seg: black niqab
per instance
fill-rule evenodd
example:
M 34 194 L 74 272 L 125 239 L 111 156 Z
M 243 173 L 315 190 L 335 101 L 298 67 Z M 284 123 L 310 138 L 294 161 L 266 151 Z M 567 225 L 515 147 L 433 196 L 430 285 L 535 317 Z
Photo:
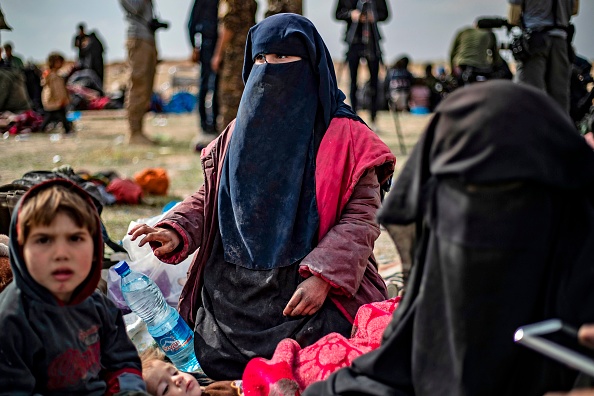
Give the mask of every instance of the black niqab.
M 456 91 L 437 108 L 435 116 L 415 148 L 379 214 L 379 220 L 384 225 L 416 223 L 418 235 L 413 270 L 405 296 L 386 332 L 381 348 L 356 360 L 351 367 L 337 372 L 325 382 L 312 385 L 303 395 L 508 395 L 539 396 L 548 391 L 569 390 L 576 377 L 576 372 L 513 342 L 514 331 L 520 326 L 555 317 L 575 326 L 594 321 L 594 154 L 576 131 L 570 119 L 554 101 L 538 90 L 509 82 L 499 81 L 478 84 Z
M 222 170 L 218 200 L 219 223 L 226 261 L 246 268 L 263 270 L 289 266 L 305 257 L 315 246 L 319 220 L 315 197 L 315 161 L 316 149 L 333 117 L 358 118 L 343 101 L 345 96 L 338 88 L 330 55 L 318 32 L 308 19 L 294 14 L 279 14 L 268 18 L 253 27 L 248 34 L 243 75 L 246 85 L 238 111 L 236 122 Z M 279 64 L 253 64 L 258 54 L 272 54 L 301 57 L 301 61 Z

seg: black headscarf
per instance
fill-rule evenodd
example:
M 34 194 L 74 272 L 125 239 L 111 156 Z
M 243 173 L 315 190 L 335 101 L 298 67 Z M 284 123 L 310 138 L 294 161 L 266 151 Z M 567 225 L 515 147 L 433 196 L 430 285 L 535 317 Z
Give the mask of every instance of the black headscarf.
M 219 189 L 218 204 L 219 221 L 226 261 L 251 269 L 270 269 L 294 264 L 311 251 L 317 242 L 316 237 L 319 221 L 315 198 L 315 157 L 317 148 L 333 117 L 359 118 L 343 101 L 346 97 L 338 88 L 331 58 L 322 38 L 309 20 L 296 14 L 279 14 L 268 18 L 251 28 L 247 39 L 243 77 L 246 84 L 239 107 L 235 127 L 224 162 Z M 273 54 L 302 57 L 299 61 L 290 63 L 254 65 L 254 58 L 260 54 Z
M 569 389 L 575 380 L 576 372 L 513 342 L 514 331 L 520 326 L 550 318 L 557 317 L 574 326 L 594 321 L 594 154 L 576 131 L 570 119 L 554 101 L 536 89 L 503 81 L 476 84 L 456 91 L 438 106 L 434 117 L 412 153 L 379 214 L 379 220 L 385 227 L 414 223 L 418 226 L 414 264 L 406 294 L 386 332 L 381 348 L 356 360 L 350 368 L 338 372 L 325 383 L 314 384 L 304 395 L 482 395 L 541 395 L 548 391 Z

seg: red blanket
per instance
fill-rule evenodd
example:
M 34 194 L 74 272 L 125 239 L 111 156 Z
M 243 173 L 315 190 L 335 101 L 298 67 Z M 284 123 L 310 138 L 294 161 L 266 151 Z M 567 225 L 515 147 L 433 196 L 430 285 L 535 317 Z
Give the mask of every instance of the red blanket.
M 383 332 L 392 318 L 392 314 L 398 305 L 400 296 L 389 300 L 363 305 L 358 311 L 353 326 L 352 336 L 349 340 L 337 333 L 332 333 L 322 338 L 314 344 L 302 349 L 294 339 L 284 339 L 278 345 L 272 359 L 254 358 L 248 364 L 243 375 L 243 386 L 244 394 L 251 396 L 259 395 L 266 396 L 270 394 L 281 396 L 298 396 L 308 386 L 314 382 L 326 379 L 330 374 L 343 367 L 349 366 L 355 358 L 376 348 L 380 345 Z

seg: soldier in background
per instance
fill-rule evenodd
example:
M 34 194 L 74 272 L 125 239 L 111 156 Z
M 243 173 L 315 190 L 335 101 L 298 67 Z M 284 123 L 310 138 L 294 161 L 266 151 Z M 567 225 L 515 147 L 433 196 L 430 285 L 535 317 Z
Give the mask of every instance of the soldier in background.
M 217 130 L 222 130 L 236 117 L 244 86 L 242 75 L 245 45 L 248 31 L 256 22 L 257 1 L 253 0 L 220 0 L 219 15 L 220 28 L 214 55 L 211 64 L 213 71 L 219 74 L 220 87 L 219 92 L 220 113 L 222 117 L 221 127 Z
M 265 14 L 265 17 L 281 13 L 293 13 L 303 15 L 303 11 L 302 0 L 268 0 L 268 9 Z
M 218 82 L 217 76 L 211 68 L 211 63 L 217 41 L 218 33 L 218 14 L 219 0 L 195 0 L 189 16 L 188 27 L 188 32 L 191 45 L 193 49 L 192 56 L 193 61 L 200 64 L 200 74 L 198 100 L 198 110 L 201 128 L 204 133 L 211 134 L 216 134 L 216 121 L 219 111 L 217 92 Z M 206 100 L 208 92 L 212 90 L 212 104 L 210 114 L 207 114 Z

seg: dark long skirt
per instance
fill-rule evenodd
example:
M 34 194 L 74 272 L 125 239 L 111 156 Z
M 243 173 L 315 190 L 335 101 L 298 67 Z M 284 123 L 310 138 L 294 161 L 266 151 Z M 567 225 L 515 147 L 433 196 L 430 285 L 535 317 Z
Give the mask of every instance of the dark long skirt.
M 195 348 L 197 357 L 206 374 L 211 378 L 218 380 L 240 379 L 244 369 L 249 360 L 255 357 L 271 358 L 279 341 L 285 338 L 295 339 L 302 347 L 310 345 L 325 335 L 335 331 L 349 338 L 352 326 L 328 298 L 318 313 L 311 316 L 285 317 L 282 312 L 299 284 L 304 280 L 298 273 L 299 262 L 286 267 L 263 271 L 252 270 L 225 262 L 220 234 L 214 244 L 212 256 L 206 264 L 202 294 L 203 305 L 198 309 L 195 332 Z

